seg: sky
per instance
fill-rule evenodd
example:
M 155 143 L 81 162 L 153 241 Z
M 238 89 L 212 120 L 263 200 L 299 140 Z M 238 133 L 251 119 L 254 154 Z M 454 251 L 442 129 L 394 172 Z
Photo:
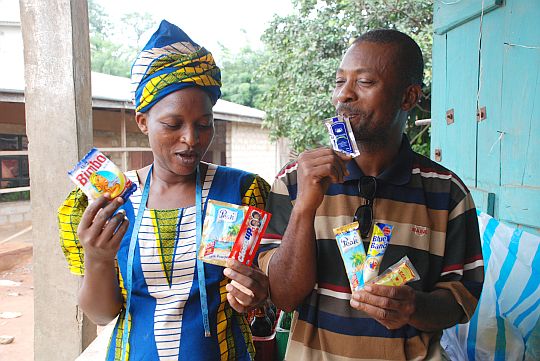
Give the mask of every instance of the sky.
M 153 16 L 158 24 L 160 20 L 165 19 L 177 25 L 189 35 L 194 41 L 203 46 L 218 56 L 220 52 L 220 43 L 234 53 L 247 44 L 256 49 L 261 47 L 260 37 L 264 31 L 274 14 L 286 15 L 292 12 L 291 0 L 193 0 L 189 1 L 183 0 L 156 0 L 152 1 L 134 0 L 96 0 L 107 12 L 111 20 L 116 24 L 120 23 L 120 19 L 123 14 L 136 11 L 141 13 L 148 12 Z M 155 29 L 153 29 L 144 36 L 143 45 Z

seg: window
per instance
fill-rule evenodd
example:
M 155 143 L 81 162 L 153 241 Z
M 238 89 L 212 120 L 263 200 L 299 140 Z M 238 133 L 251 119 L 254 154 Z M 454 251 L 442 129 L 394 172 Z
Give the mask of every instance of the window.
M 5 153 L 0 153 L 0 189 L 16 188 L 29 186 L 29 175 L 28 156 L 21 151 L 27 151 L 28 147 L 28 141 L 26 135 L 0 134 L 0 151 Z M 0 193 L 0 202 L 22 200 L 29 200 L 29 191 L 20 191 L 22 192 Z M 7 155 L 5 152 L 10 152 Z M 23 153 L 19 155 L 18 152 Z

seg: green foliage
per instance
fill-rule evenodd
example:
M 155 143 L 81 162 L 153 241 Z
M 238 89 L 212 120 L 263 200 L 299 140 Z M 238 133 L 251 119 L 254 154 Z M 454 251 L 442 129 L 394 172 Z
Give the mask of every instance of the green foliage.
M 423 155 L 429 157 L 430 151 L 430 144 L 428 143 L 423 143 L 416 141 L 418 142 L 413 143 L 412 146 L 411 146 L 414 151 Z
M 89 14 L 90 41 L 91 55 L 91 67 L 93 71 L 114 75 L 126 77 L 130 76 L 131 64 L 137 55 L 142 35 L 156 23 L 149 13 L 143 13 L 134 12 L 126 14 L 122 17 L 120 26 L 122 34 L 129 45 L 118 43 L 110 39 L 118 31 L 105 12 L 104 8 L 93 0 L 89 0 L 88 4 Z
M 262 104 L 262 97 L 269 87 L 269 85 L 261 75 L 259 71 L 265 55 L 262 51 L 254 50 L 247 46 L 242 49 L 237 54 L 233 54 L 228 50 L 224 48 L 221 49 L 223 56 L 221 60 L 222 80 L 222 98 L 226 100 L 247 106 L 257 108 L 261 108 Z
M 376 28 L 395 28 L 411 35 L 421 45 L 426 61 L 425 83 L 431 84 L 431 44 L 432 2 L 427 0 L 293 0 L 296 12 L 287 16 L 275 16 L 262 38 L 266 47 L 265 60 L 261 67 L 261 76 L 270 84 L 263 97 L 263 110 L 267 111 L 266 125 L 270 128 L 273 138 L 287 137 L 296 151 L 327 144 L 327 135 L 320 120 L 336 114 L 330 101 L 334 83 L 335 72 L 346 49 L 352 40 L 365 31 Z M 413 124 L 419 113 L 425 117 L 426 113 L 419 109 L 412 112 L 407 129 L 410 139 L 414 138 L 420 129 Z M 419 141 L 426 143 L 425 132 Z
M 124 14 L 121 19 L 122 23 L 124 29 L 128 29 L 128 36 L 131 35 L 131 39 L 137 46 L 137 48 L 141 48 L 145 45 L 141 43 L 142 35 L 157 24 L 156 23 L 151 14 L 147 12 L 142 13 L 136 12 L 129 12 L 131 13 Z
M 99 35 L 90 37 L 91 47 L 91 64 L 92 70 L 97 72 L 125 77 L 130 77 L 131 64 L 136 56 L 137 52 L 135 48 L 117 44 Z
M 95 2 L 94 0 L 88 0 L 89 24 L 89 29 L 91 34 L 101 34 L 105 36 L 109 35 L 110 29 L 112 28 L 112 24 L 109 19 L 103 7 Z

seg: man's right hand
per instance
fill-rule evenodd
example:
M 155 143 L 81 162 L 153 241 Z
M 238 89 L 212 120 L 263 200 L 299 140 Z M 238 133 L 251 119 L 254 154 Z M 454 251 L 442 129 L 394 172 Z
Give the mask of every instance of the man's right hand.
M 298 192 L 296 200 L 296 204 L 301 205 L 302 209 L 314 211 L 320 206 L 330 183 L 342 183 L 344 176 L 349 174 L 345 164 L 353 158 L 349 156 L 329 148 L 319 148 L 303 152 L 298 159 L 298 178 L 297 182 L 298 186 Z
M 113 216 L 116 211 L 125 201 L 120 197 L 110 200 L 109 195 L 105 194 L 88 206 L 83 215 L 80 223 L 78 227 L 77 234 L 84 249 L 85 257 L 85 262 L 89 261 L 108 262 L 114 261 L 122 239 L 129 226 L 129 222 L 122 210 Z
M 304 152 L 298 157 L 296 173 L 298 190 L 296 198 L 281 244 L 272 255 L 268 264 L 271 298 L 275 305 L 284 310 L 289 311 L 296 309 L 313 289 L 317 281 L 317 266 L 316 235 L 314 227 L 314 219 L 317 209 L 321 204 L 330 183 L 341 183 L 348 172 L 346 168 L 346 162 L 352 158 L 328 148 L 319 148 Z

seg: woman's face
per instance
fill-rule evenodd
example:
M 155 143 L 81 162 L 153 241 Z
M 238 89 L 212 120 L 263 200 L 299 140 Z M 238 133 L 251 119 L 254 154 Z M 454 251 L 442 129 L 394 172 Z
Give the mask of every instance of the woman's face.
M 197 87 L 190 87 L 169 94 L 158 102 L 147 113 L 137 113 L 136 118 L 139 127 L 143 133 L 148 135 L 151 149 L 153 153 L 155 165 L 177 175 L 191 175 L 208 149 L 214 134 L 214 128 L 212 106 L 210 98 L 204 91 Z

